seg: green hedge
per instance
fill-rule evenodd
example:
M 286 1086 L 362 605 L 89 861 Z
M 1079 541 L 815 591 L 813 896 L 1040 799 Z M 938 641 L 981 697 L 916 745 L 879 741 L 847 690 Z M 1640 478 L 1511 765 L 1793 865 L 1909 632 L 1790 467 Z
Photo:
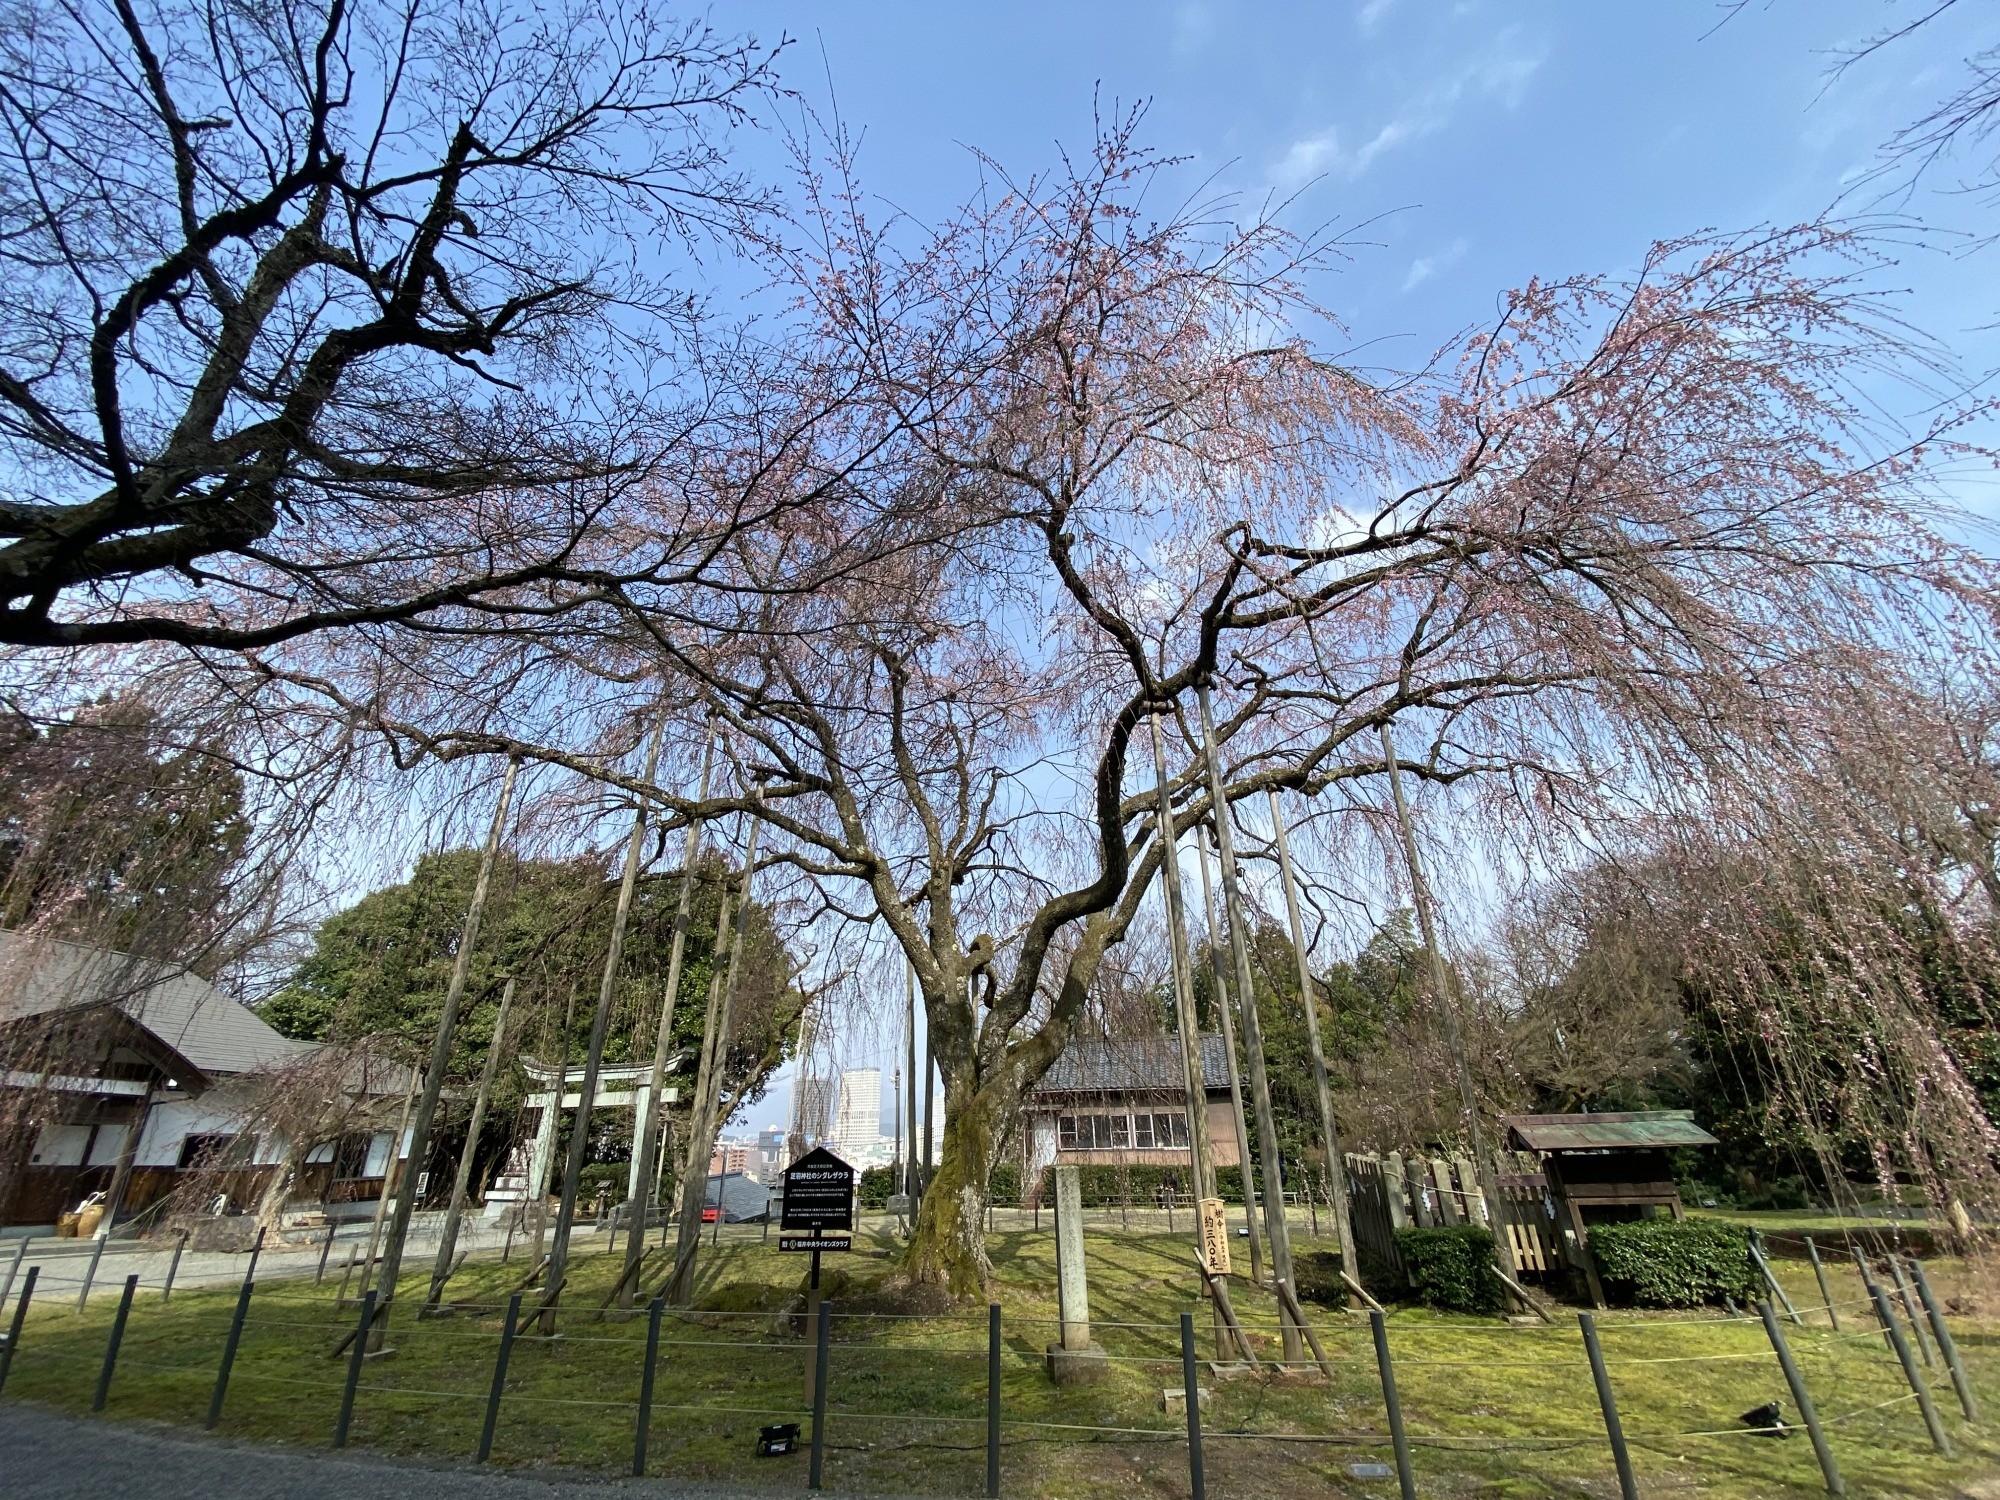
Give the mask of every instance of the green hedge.
M 1341 1260 L 1337 1251 L 1309 1251 L 1294 1252 L 1294 1290 L 1302 1301 L 1337 1307 L 1345 1305 L 1348 1293 L 1340 1278 Z
M 864 1168 L 859 1175 L 856 1188 L 859 1207 L 866 1210 L 882 1210 L 886 1208 L 888 1198 L 895 1189 L 896 1171 L 889 1166 Z
M 1657 1218 L 1624 1223 L 1594 1225 L 1588 1229 L 1589 1246 L 1608 1296 L 1630 1305 L 1666 1308 L 1718 1303 L 1726 1296 L 1747 1303 L 1759 1295 L 1760 1281 L 1749 1254 L 1750 1236 L 1747 1228 L 1718 1220 Z
M 1135 1208 L 1160 1204 L 1162 1186 L 1172 1184 L 1177 1205 L 1186 1206 L 1191 1202 L 1185 1170 L 1153 1165 L 1083 1165 L 1078 1168 L 1080 1198 L 1085 1207 L 1114 1207 L 1128 1201 Z M 1042 1175 L 1041 1201 L 1052 1206 L 1054 1196 L 1053 1167 L 1046 1167 Z
M 1450 1227 L 1398 1229 L 1395 1239 L 1414 1288 L 1425 1302 L 1442 1309 L 1471 1313 L 1494 1313 L 1503 1307 L 1504 1288 L 1494 1263 L 1494 1244 L 1491 1232 L 1474 1224 Z

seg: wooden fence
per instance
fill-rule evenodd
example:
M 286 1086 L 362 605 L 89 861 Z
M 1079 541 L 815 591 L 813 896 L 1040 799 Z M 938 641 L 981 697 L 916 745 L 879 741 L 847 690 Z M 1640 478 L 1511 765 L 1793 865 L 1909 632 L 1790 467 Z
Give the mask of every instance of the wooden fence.
M 1351 1214 L 1357 1249 L 1366 1269 L 1395 1283 L 1408 1278 L 1396 1242 L 1396 1230 L 1412 1227 L 1443 1227 L 1467 1223 L 1493 1227 L 1487 1205 L 1470 1158 L 1372 1153 L 1346 1155 Z M 1500 1173 L 1504 1236 L 1516 1274 L 1539 1278 L 1564 1271 L 1561 1235 L 1549 1208 L 1546 1182 L 1529 1157 L 1512 1163 L 1521 1170 Z

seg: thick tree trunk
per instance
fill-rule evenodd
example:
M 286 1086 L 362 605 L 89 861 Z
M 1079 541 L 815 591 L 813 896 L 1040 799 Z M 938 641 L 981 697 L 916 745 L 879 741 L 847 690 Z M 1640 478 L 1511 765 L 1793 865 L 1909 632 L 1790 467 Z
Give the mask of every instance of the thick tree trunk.
M 903 1265 L 913 1284 L 940 1287 L 959 1300 L 984 1300 L 990 1288 L 992 1270 L 985 1244 L 985 1212 L 990 1174 L 1008 1121 L 1019 1101 L 1019 1087 L 1010 1068 L 1004 1077 L 989 1079 L 977 1087 L 955 1081 L 948 1084 L 944 1125 L 931 1178 L 927 1183 Z

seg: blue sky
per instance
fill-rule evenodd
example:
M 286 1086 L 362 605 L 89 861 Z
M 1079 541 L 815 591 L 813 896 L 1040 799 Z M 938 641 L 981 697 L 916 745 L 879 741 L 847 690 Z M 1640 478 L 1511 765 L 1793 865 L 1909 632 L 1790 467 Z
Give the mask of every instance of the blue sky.
M 1147 139 L 1257 209 L 1269 196 L 1296 197 L 1286 216 L 1299 225 L 1335 220 L 1355 235 L 1354 262 L 1320 292 L 1376 360 L 1405 367 L 1493 309 L 1495 294 L 1531 277 L 1629 269 L 1654 239 L 1812 217 L 1836 202 L 1875 161 L 1878 144 L 1952 88 L 1972 41 L 1993 31 L 1985 6 L 1970 5 L 1834 78 L 1837 56 L 1917 9 L 1893 0 L 1751 0 L 1748 5 L 1531 0 L 1345 0 L 1332 4 L 1125 3 L 875 4 L 840 8 L 762 0 L 717 11 L 718 25 L 794 37 L 786 79 L 863 136 L 862 179 L 874 195 L 923 219 L 939 214 L 974 182 L 974 146 L 1021 174 L 1048 165 L 1059 143 L 1087 143 L 1094 101 L 1148 104 Z M 1910 288 L 1909 313 L 1981 371 L 2000 363 L 2000 337 L 1980 329 L 2000 311 L 1994 253 L 1959 254 L 1913 252 L 1886 283 Z M 1908 206 L 1939 229 L 1978 229 L 1994 214 L 1966 196 L 1924 190 Z
M 1711 3 L 1617 3 L 1613 0 L 1342 0 L 1335 4 L 1071 3 L 814 5 L 764 0 L 717 9 L 717 26 L 794 37 L 786 80 L 862 137 L 861 176 L 871 194 L 922 220 L 941 215 L 976 182 L 975 147 L 1022 176 L 1051 164 L 1059 144 L 1087 145 L 1094 104 L 1148 104 L 1147 143 L 1190 159 L 1187 177 L 1236 193 L 1247 213 L 1276 198 L 1296 228 L 1334 220 L 1354 235 L 1353 263 L 1317 291 L 1376 364 L 1410 367 L 1463 328 L 1491 317 L 1497 294 L 1532 277 L 1630 270 L 1655 239 L 1811 218 L 1844 201 L 1854 211 L 1878 206 L 1879 189 L 1864 182 L 1882 142 L 1956 87 L 1963 57 L 1997 32 L 1985 5 L 1964 5 L 1921 33 L 1834 77 L 1838 57 L 1918 9 L 1892 0 L 1753 0 L 1739 9 Z M 1941 233 L 1937 249 L 1907 251 L 1879 284 L 1905 292 L 1903 314 L 1957 352 L 1972 377 L 2000 366 L 2000 247 L 1976 251 L 1943 235 L 1984 233 L 2000 212 L 1952 191 L 1949 175 L 1896 205 Z M 788 1118 L 788 1077 L 735 1128 Z M 1961 499 L 1985 511 L 2000 510 L 1969 479 Z M 857 1044 L 851 1064 L 893 1066 Z

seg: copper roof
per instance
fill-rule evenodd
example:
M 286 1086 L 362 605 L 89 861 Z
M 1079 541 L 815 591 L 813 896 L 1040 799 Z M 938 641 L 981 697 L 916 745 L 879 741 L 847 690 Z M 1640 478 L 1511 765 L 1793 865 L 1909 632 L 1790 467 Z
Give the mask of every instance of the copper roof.
M 1500 1120 L 1511 1138 L 1525 1149 L 1540 1152 L 1605 1149 L 1655 1149 L 1718 1144 L 1717 1138 L 1693 1123 L 1693 1112 L 1688 1110 L 1641 1111 L 1563 1114 L 1503 1115 Z

